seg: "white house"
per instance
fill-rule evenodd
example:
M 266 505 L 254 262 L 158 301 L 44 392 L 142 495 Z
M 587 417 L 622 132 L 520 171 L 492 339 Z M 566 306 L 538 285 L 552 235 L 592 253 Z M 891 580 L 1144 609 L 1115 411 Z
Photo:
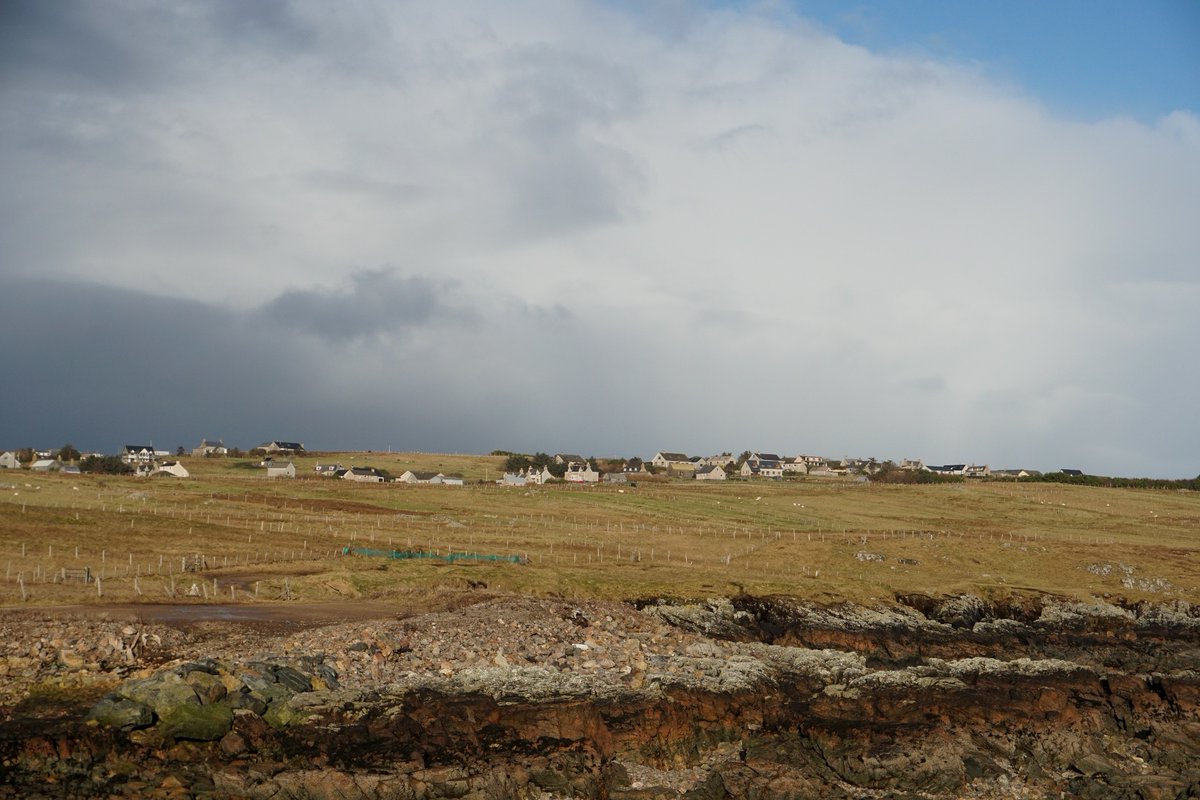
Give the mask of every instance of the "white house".
M 466 484 L 462 476 L 458 475 L 452 475 L 438 474 L 430 483 L 451 486 L 462 486 Z
M 121 456 L 122 460 L 131 465 L 140 464 L 148 464 L 153 463 L 156 457 L 156 452 L 152 446 L 134 445 L 125 445 Z
M 268 478 L 295 478 L 297 474 L 293 462 L 279 463 L 271 461 L 264 464 Z
M 436 479 L 443 477 L 442 473 L 421 471 L 407 470 L 396 479 L 397 482 L 412 484 L 427 484 L 434 483 Z
M 327 477 L 333 477 L 345 469 L 340 463 L 325 463 L 327 464 L 318 463 L 313 470 L 319 475 Z
M 297 453 L 304 452 L 304 445 L 300 442 L 289 442 L 276 440 L 259 445 L 257 449 L 260 449 L 267 453 Z
M 524 473 L 512 473 L 506 472 L 501 479 L 497 483 L 504 486 L 524 487 L 527 483 L 527 479 Z
M 705 465 L 696 470 L 696 480 L 726 480 L 727 475 L 723 467 L 718 465 Z
M 593 483 L 598 482 L 600 477 L 599 472 L 594 469 L 586 462 L 571 462 L 563 478 L 568 482 L 581 483 Z
M 546 483 L 554 479 L 553 474 L 549 471 L 548 466 L 539 471 L 535 470 L 531 468 L 526 475 L 527 482 L 532 484 L 541 485 Z
M 690 463 L 688 456 L 684 453 L 659 451 L 649 462 L 654 466 L 661 469 L 669 469 L 673 464 L 682 463 Z
M 34 461 L 30 466 L 30 470 L 43 472 L 56 471 L 62 468 L 62 464 L 57 459 L 49 458 L 42 458 Z
M 740 474 L 744 477 L 781 478 L 783 474 L 783 469 L 780 461 L 760 458 L 756 460 L 747 460 L 741 469 Z
M 808 474 L 808 464 L 803 456 L 798 456 L 791 459 L 785 459 L 781 464 L 782 468 L 785 473 L 800 474 Z
M 342 473 L 342 479 L 359 482 L 372 483 L 383 483 L 386 479 L 384 475 L 377 469 L 373 467 L 353 467 Z
M 16 453 L 13 451 L 6 451 L 0 454 L 0 468 L 7 469 L 19 469 L 21 465 Z
M 587 461 L 581 456 L 576 454 L 560 453 L 554 456 L 554 462 L 558 465 L 569 465 L 573 463 L 583 463 Z
M 182 463 L 178 461 L 168 461 L 162 463 L 151 475 L 168 475 L 183 478 L 189 477 L 190 473 Z

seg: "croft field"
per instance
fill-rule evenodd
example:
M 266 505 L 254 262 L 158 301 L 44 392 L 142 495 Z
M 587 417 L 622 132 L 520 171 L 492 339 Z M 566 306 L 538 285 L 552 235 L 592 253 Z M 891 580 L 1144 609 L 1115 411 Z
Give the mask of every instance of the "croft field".
M 314 455 L 296 459 L 299 479 L 268 480 L 245 460 L 183 458 L 194 477 L 182 480 L 0 472 L 0 606 L 129 603 L 278 603 L 300 601 L 412 599 L 441 590 L 486 585 L 489 589 L 556 596 L 625 599 L 662 596 L 694 599 L 740 593 L 785 594 L 821 601 L 889 601 L 899 593 L 1007 595 L 1044 592 L 1071 597 L 1197 601 L 1200 596 L 1200 496 L 1195 493 L 1006 483 L 882 486 L 819 479 L 779 482 L 640 481 L 637 487 L 555 485 L 520 489 L 473 483 L 461 487 L 358 484 L 313 476 Z M 341 453 L 320 455 L 320 460 L 381 467 L 397 475 L 409 468 L 462 473 L 469 482 L 500 477 L 502 458 L 458 455 Z M 342 555 L 343 547 L 524 556 L 526 563 L 386 559 Z M 76 576 L 86 567 L 101 580 L 86 585 Z

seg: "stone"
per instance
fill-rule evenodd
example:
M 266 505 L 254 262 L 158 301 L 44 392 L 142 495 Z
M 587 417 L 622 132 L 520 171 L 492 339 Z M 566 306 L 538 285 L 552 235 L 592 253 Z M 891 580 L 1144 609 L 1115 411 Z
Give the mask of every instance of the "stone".
M 176 706 L 161 716 L 159 725 L 164 735 L 179 739 L 198 741 L 212 741 L 220 739 L 228 733 L 232 726 L 233 710 L 227 704 L 198 705 L 184 704 Z
M 154 723 L 154 713 L 148 705 L 114 694 L 109 694 L 102 698 L 87 714 L 86 719 L 102 726 L 130 730 L 147 727 Z

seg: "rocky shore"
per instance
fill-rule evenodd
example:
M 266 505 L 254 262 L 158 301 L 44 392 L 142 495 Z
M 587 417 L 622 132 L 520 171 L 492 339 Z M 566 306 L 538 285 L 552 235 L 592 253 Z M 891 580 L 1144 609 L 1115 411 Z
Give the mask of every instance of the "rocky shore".
M 493 595 L 484 590 L 454 596 L 437 612 L 388 614 L 319 625 L 260 624 L 214 620 L 173 624 L 23 610 L 0 612 L 0 797 L 476 798 L 632 798 L 1023 797 L 1180 798 L 1200 796 L 1200 611 L 1185 604 L 1084 604 L 1055 598 L 901 597 L 884 607 L 818 606 L 790 599 L 742 596 L 689 603 L 649 599 L 632 605 Z

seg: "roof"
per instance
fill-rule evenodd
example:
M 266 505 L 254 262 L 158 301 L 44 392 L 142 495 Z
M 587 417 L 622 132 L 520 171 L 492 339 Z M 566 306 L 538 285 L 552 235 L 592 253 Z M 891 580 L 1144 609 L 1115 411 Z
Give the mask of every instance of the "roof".
M 583 462 L 587 461 L 581 456 L 575 454 L 562 453 L 556 454 L 555 458 L 565 462 Z
M 763 453 L 755 453 L 752 457 L 761 461 L 770 461 L 779 462 L 783 460 L 778 454 L 762 452 Z
M 437 472 L 429 472 L 408 470 L 408 473 L 418 480 L 425 481 L 431 480 L 441 474 Z
M 281 449 L 298 450 L 304 450 L 303 443 L 274 440 L 268 443 Z
M 124 445 L 125 452 L 137 452 L 148 451 L 152 453 L 155 451 L 152 445 L 128 445 Z
M 697 470 L 697 475 L 706 475 L 718 470 L 725 471 L 719 466 L 715 465 L 711 465 L 702 467 Z
M 689 457 L 685 454 L 676 452 L 670 452 L 660 451 L 659 454 L 664 460 L 673 461 L 688 461 Z

